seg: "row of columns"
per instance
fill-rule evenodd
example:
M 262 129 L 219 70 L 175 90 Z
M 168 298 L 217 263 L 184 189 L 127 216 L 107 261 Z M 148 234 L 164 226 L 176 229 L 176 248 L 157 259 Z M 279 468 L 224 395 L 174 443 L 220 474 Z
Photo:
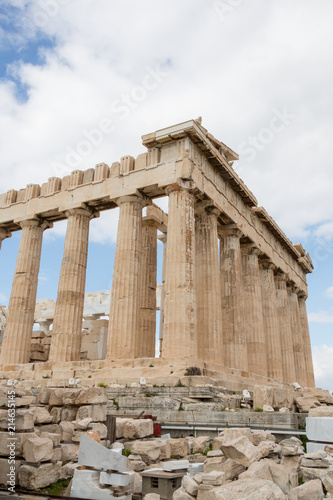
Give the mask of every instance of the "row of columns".
M 310 343 L 304 294 L 294 287 L 289 286 L 287 276 L 276 272 L 273 262 L 261 259 L 261 251 L 252 244 L 241 244 L 242 233 L 236 226 L 218 227 L 218 211 L 208 202 L 196 202 L 190 186 L 184 180 L 182 186 L 176 185 L 166 188 L 169 197 L 168 236 L 163 237 L 165 243 L 163 271 L 164 286 L 162 296 L 160 335 L 162 339 L 162 356 L 168 358 L 197 358 L 222 364 L 232 368 L 289 382 L 297 381 L 303 385 L 314 386 Z M 157 243 L 157 230 L 159 222 L 152 217 L 142 218 L 142 209 L 149 202 L 139 194 L 120 198 L 118 202 L 120 209 L 112 288 L 107 357 L 114 359 L 153 357 L 155 353 Z M 70 361 L 79 359 L 90 219 L 98 215 L 87 207 L 66 212 L 68 222 L 55 311 L 50 361 Z M 43 232 L 48 223 L 35 219 L 21 223 L 22 233 L 9 307 L 8 318 L 1 354 L 1 364 L 28 363 Z

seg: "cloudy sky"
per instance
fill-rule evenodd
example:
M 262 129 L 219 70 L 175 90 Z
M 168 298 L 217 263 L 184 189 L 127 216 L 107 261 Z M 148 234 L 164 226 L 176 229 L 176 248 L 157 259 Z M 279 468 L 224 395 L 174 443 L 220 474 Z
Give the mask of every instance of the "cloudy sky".
M 141 135 L 178 122 L 202 116 L 206 128 L 241 155 L 235 169 L 293 242 L 301 241 L 313 258 L 317 270 L 309 278 L 308 308 L 317 384 L 333 391 L 333 201 L 332 143 L 333 131 L 333 60 L 331 54 L 333 43 L 333 4 L 331 0 L 190 0 L 2 0 L 0 8 L 0 170 L 0 192 L 24 187 L 29 183 L 42 183 L 52 176 L 62 176 L 77 168 L 86 170 L 103 161 L 109 164 L 127 154 L 134 156 L 142 152 Z M 118 213 L 114 211 L 92 221 L 86 291 L 110 289 Z M 66 224 L 59 223 L 45 234 L 37 298 L 55 298 Z M 0 257 L 0 303 L 8 304 L 19 239 L 19 233 L 4 242 Z

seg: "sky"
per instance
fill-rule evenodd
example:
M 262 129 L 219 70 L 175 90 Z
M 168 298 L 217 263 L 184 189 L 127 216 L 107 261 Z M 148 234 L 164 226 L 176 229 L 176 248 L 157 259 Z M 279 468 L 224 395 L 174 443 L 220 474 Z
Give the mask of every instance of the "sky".
M 44 183 L 50 177 L 67 175 L 74 169 L 88 169 L 101 162 L 110 164 L 125 155 L 136 156 L 145 151 L 141 143 L 141 135 L 202 115 L 204 125 L 213 135 L 239 153 L 240 157 L 234 168 L 264 207 L 293 242 L 301 242 L 313 259 L 316 271 L 308 276 L 309 288 L 308 310 L 317 386 L 333 390 L 333 172 L 332 168 L 333 106 L 333 32 L 331 28 L 333 5 L 331 0 L 190 0 L 117 0 L 2 0 L 0 9 L 0 193 L 25 187 L 29 183 Z M 91 222 L 86 291 L 111 289 L 118 211 L 112 210 Z M 45 232 L 37 298 L 56 298 L 66 224 L 61 222 Z M 20 234 L 16 234 L 4 241 L 0 255 L 0 304 L 8 305 Z M 159 244 L 159 279 L 162 248 Z

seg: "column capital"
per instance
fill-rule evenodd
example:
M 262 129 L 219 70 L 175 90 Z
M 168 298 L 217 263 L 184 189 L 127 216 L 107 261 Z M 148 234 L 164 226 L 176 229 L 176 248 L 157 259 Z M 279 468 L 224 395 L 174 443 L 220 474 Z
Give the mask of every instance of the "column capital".
M 259 259 L 259 264 L 262 269 L 267 270 L 274 270 L 276 267 L 273 261 L 272 260 L 267 258 L 268 259 Z
M 194 185 L 192 181 L 181 180 L 181 183 L 177 183 L 171 184 L 165 188 L 165 192 L 168 197 L 172 192 L 177 191 L 184 191 L 189 193 L 193 193 L 194 187 Z
M 80 215 L 86 217 L 90 219 L 97 218 L 100 216 L 100 213 L 94 209 L 91 208 L 87 206 L 81 206 L 83 207 L 69 209 L 65 211 L 65 215 L 68 219 L 71 216 L 76 215 Z
M 151 204 L 151 200 L 147 197 L 138 192 L 137 194 L 130 195 L 126 195 L 119 197 L 116 201 L 117 205 L 120 206 L 124 203 L 141 203 L 142 207 Z
M 308 293 L 306 291 L 299 289 L 298 293 L 298 297 L 301 301 L 302 300 L 306 301 L 308 298 Z
M 203 214 L 211 214 L 216 216 L 217 217 L 219 216 L 221 212 L 214 204 L 211 200 L 199 200 L 195 202 L 195 216 Z
M 242 231 L 240 230 L 236 224 L 229 224 L 227 225 L 218 227 L 218 235 L 220 238 L 227 237 L 234 237 L 240 239 L 243 235 Z
M 43 220 L 39 218 L 30 218 L 32 219 L 27 219 L 19 222 L 19 224 L 22 229 L 25 227 L 39 227 L 44 231 L 45 229 L 52 228 L 54 224 L 46 220 Z
M 12 235 L 13 234 L 9 231 L 2 228 L 0 228 L 0 242 L 7 238 L 11 237 Z
M 244 254 L 253 255 L 259 256 L 262 252 L 261 251 L 255 244 L 251 243 L 244 243 L 246 244 L 241 244 L 241 249 Z
M 289 275 L 280 270 L 277 270 L 275 274 L 275 279 L 280 282 L 285 282 L 286 284 L 289 280 Z
M 288 283 L 287 281 L 287 287 L 291 293 L 293 293 L 297 295 L 300 291 L 300 289 L 293 281 L 289 281 Z

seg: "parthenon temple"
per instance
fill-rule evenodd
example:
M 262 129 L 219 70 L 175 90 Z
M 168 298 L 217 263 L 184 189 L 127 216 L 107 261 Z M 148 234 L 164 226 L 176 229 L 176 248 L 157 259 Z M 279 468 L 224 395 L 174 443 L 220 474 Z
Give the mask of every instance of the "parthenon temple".
M 284 385 L 296 382 L 303 386 L 315 387 L 306 304 L 308 294 L 306 275 L 314 270 L 311 259 L 300 244 L 293 244 L 257 200 L 233 169 L 237 154 L 210 134 L 198 118 L 142 136 L 147 151 L 136 158 L 125 156 L 110 166 L 101 163 L 86 171 L 76 170 L 63 178 L 51 177 L 44 185 L 30 184 L 24 189 L 0 194 L 0 246 L 14 231 L 22 231 L 0 356 L 1 370 L 41 375 L 48 370 L 54 378 L 61 370 L 64 374 L 81 373 L 98 367 L 105 377 L 130 377 L 131 370 L 137 375 L 166 376 L 189 367 L 198 367 L 205 375 L 246 386 L 256 383 Z M 90 220 L 101 212 L 119 207 L 119 217 L 104 362 L 97 363 L 80 360 Z M 38 278 L 44 231 L 66 218 L 67 227 L 57 295 L 52 316 L 52 327 L 48 360 L 29 364 L 34 324 Z M 157 238 L 163 242 L 163 277 L 160 289 L 160 324 L 156 326 Z M 154 199 L 168 196 L 168 214 L 154 204 Z M 155 357 L 157 328 L 160 336 L 160 357 Z

